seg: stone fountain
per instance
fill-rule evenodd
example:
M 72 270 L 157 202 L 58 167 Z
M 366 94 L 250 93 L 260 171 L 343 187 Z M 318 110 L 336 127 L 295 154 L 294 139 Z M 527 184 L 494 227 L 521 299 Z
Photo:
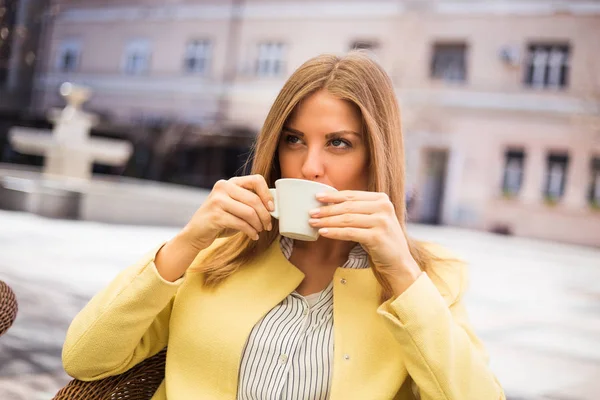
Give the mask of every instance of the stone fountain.
M 48 217 L 74 219 L 110 223 L 142 225 L 183 226 L 209 194 L 208 190 L 118 176 L 92 175 L 93 162 L 114 166 L 124 166 L 133 151 L 130 143 L 118 140 L 90 137 L 90 130 L 97 122 L 96 116 L 82 110 L 81 105 L 93 94 L 89 88 L 69 83 L 61 85 L 60 92 L 67 102 L 65 109 L 51 111 L 49 118 L 54 124 L 52 132 L 15 126 L 9 133 L 10 143 L 15 150 L 27 154 L 45 155 L 44 167 L 26 167 L 10 164 L 0 164 L 0 209 L 29 212 Z
M 26 154 L 45 155 L 44 173 L 47 177 L 67 179 L 71 178 L 90 179 L 92 174 L 92 165 L 96 162 L 112 166 L 120 166 L 126 163 L 132 152 L 132 145 L 127 141 L 90 137 L 91 128 L 97 124 L 97 117 L 80 109 L 82 104 L 89 99 L 91 92 L 89 88 L 68 83 L 64 83 L 60 88 L 60 92 L 67 102 L 67 106 L 61 110 L 52 110 L 49 119 L 55 124 L 51 136 L 44 131 L 28 128 L 19 127 L 13 128 L 9 134 L 9 139 L 13 148 L 18 151 Z
M 97 122 L 97 117 L 82 110 L 81 106 L 92 95 L 89 88 L 64 82 L 60 88 L 60 93 L 65 99 L 67 104 L 64 109 L 50 111 L 49 119 L 55 125 L 51 131 L 21 127 L 12 128 L 8 135 L 11 145 L 17 152 L 45 156 L 42 174 L 34 179 L 15 176 L 4 176 L 0 178 L 0 208 L 23 211 L 28 211 L 49 217 L 78 218 L 81 194 L 87 187 L 92 177 L 93 162 L 96 162 L 112 166 L 122 166 L 128 161 L 133 149 L 131 143 L 121 140 L 89 137 L 91 129 Z

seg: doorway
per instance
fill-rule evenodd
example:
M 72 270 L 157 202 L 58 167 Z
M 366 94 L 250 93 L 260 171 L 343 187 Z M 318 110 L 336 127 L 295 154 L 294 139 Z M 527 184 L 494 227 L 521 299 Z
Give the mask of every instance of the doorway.
M 423 166 L 424 175 L 420 191 L 420 203 L 419 222 L 429 224 L 441 224 L 444 196 L 444 189 L 446 181 L 448 157 L 448 150 L 431 149 L 425 151 L 424 155 Z

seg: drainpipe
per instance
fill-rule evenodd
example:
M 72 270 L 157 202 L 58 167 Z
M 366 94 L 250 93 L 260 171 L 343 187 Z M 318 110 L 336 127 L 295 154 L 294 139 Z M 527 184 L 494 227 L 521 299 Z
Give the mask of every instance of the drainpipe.
M 217 107 L 216 122 L 217 126 L 222 127 L 228 118 L 230 102 L 230 89 L 235 80 L 238 64 L 238 59 L 240 35 L 243 19 L 243 11 L 246 0 L 231 0 L 231 14 L 230 16 L 226 44 L 225 65 L 219 93 L 218 108 Z

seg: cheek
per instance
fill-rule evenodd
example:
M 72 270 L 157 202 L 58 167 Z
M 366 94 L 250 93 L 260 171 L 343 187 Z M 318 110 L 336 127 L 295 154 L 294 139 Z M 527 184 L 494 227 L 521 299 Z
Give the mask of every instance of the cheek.
M 335 160 L 329 164 L 328 169 L 329 178 L 335 183 L 339 190 L 366 190 L 368 182 L 368 170 L 367 159 L 362 155 L 358 155 L 355 157 L 345 157 Z
M 286 176 L 290 174 L 290 172 L 298 168 L 298 164 L 300 163 L 299 158 L 294 156 L 293 152 L 286 151 L 280 147 L 278 150 L 278 154 L 279 164 L 282 175 Z

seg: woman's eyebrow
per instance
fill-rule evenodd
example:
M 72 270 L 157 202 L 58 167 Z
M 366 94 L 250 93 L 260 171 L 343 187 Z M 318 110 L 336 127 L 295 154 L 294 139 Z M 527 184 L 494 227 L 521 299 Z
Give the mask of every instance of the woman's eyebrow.
M 291 133 L 295 134 L 302 137 L 304 136 L 304 133 L 295 129 L 287 127 L 284 126 L 282 130 L 287 131 Z
M 349 130 L 343 130 L 339 131 L 333 132 L 326 134 L 326 139 L 331 139 L 329 138 L 345 134 L 349 134 L 354 135 L 360 138 L 362 135 L 356 132 Z
M 331 137 L 338 136 L 344 134 L 350 134 L 355 135 L 359 137 L 362 137 L 362 135 L 356 132 L 349 130 L 339 130 L 341 131 L 337 131 L 326 134 L 326 139 L 330 139 Z M 288 127 L 283 127 L 283 130 L 292 133 L 301 137 L 305 137 L 304 133 L 298 130 Z

